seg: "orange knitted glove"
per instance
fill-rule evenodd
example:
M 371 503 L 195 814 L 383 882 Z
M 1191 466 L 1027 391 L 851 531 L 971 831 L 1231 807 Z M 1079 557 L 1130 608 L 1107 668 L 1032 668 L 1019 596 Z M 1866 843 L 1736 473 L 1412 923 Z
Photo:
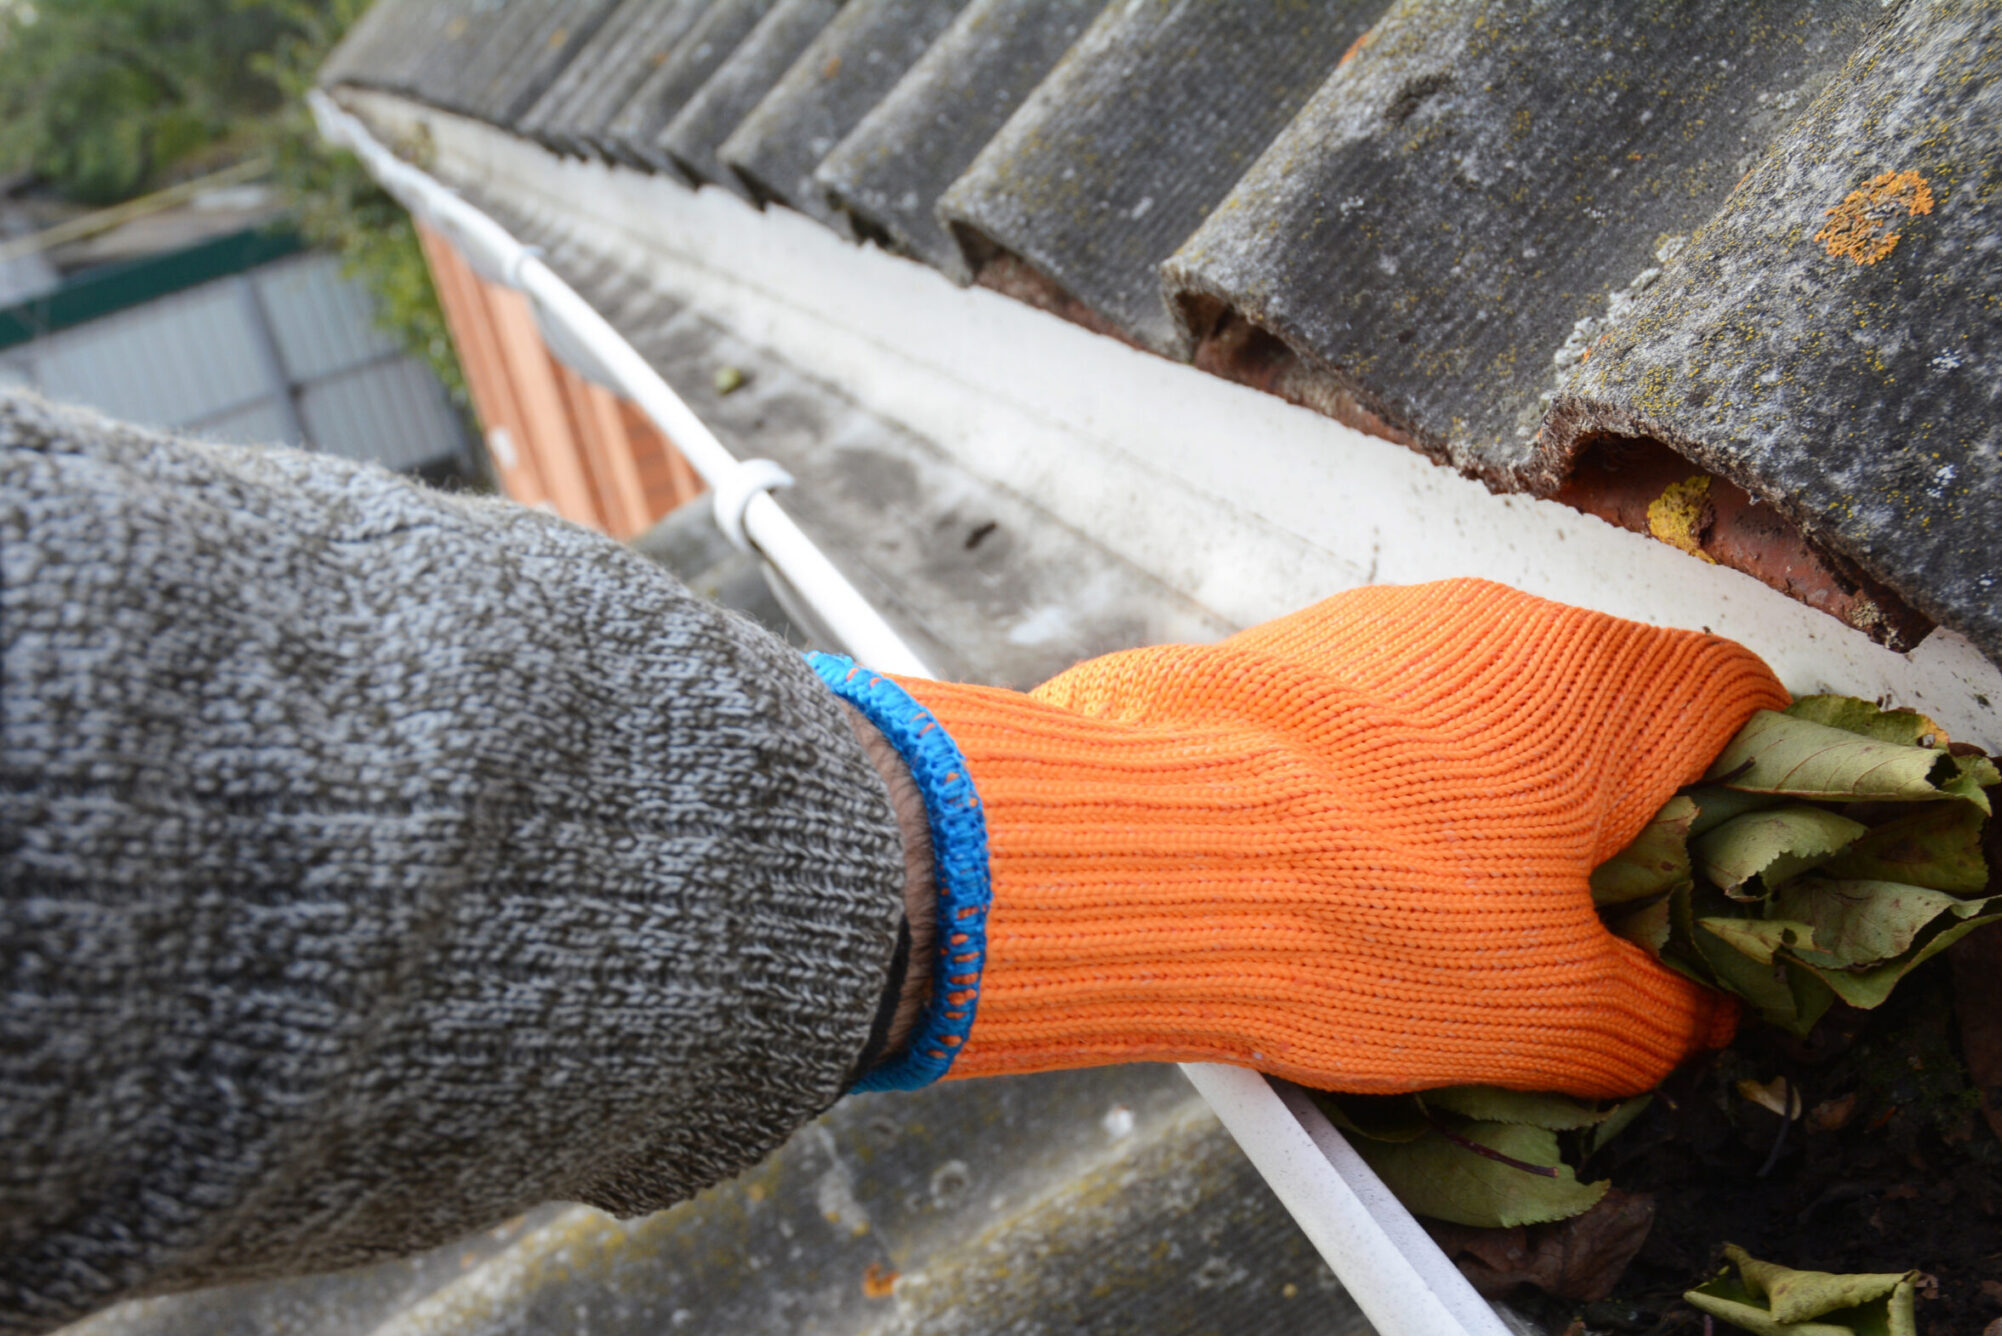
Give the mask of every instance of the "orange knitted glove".
M 993 896 L 977 1013 L 950 1075 L 964 1077 L 1143 1060 L 1207 1060 L 1249 1066 L 1317 1087 L 1391 1093 L 1469 1082 L 1614 1097 L 1649 1088 L 1691 1053 L 1729 1040 L 1735 1006 L 1668 971 L 1600 926 L 1587 886 L 1590 870 L 1624 846 L 1678 786 L 1694 780 L 1756 709 L 1784 707 L 1788 696 L 1754 654 L 1719 637 L 1651 628 L 1475 580 L 1359 589 L 1210 646 L 1164 646 L 1115 654 L 1076 666 L 1030 694 L 918 680 L 901 684 L 941 721 L 966 758 L 986 821 Z

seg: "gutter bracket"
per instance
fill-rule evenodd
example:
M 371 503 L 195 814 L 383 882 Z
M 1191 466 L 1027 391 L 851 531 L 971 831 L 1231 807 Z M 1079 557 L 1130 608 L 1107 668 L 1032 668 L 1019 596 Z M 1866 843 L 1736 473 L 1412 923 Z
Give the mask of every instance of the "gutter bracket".
M 740 552 L 757 555 L 757 548 L 745 530 L 745 514 L 754 499 L 775 489 L 789 487 L 795 483 L 794 477 L 775 461 L 765 458 L 755 458 L 740 461 L 712 482 L 713 505 L 716 522 L 726 539 Z

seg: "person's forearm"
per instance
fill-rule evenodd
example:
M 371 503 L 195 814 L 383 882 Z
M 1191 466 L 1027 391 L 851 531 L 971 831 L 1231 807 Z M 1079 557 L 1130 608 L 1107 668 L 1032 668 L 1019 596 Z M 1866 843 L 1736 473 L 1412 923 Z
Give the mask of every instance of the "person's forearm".
M 127 1293 L 354 1263 L 436 1244 L 546 1199 L 582 1200 L 628 1214 L 660 1207 L 753 1163 L 839 1095 L 877 1017 L 897 936 L 906 847 L 881 783 L 833 698 L 792 651 L 605 538 L 519 506 L 445 497 L 337 459 L 174 442 L 0 392 L 0 541 L 4 541 L 4 735 L 0 770 L 0 1333 L 44 1330 Z
M 911 941 L 909 963 L 901 981 L 900 994 L 884 1048 L 885 1056 L 902 1051 L 919 1019 L 930 992 L 935 939 L 937 899 L 928 822 L 924 801 L 905 763 L 893 745 L 853 706 L 843 704 L 850 724 L 889 791 L 903 843 L 904 900 Z

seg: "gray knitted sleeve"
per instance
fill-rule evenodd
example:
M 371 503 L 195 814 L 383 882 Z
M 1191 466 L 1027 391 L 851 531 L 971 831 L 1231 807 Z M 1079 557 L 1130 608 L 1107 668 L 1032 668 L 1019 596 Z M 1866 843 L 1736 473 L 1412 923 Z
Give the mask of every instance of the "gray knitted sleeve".
M 836 1097 L 870 1030 L 895 945 L 903 870 L 894 812 L 835 701 L 794 653 L 609 540 L 516 505 L 444 496 L 329 457 L 178 442 L 0 391 L 0 526 L 4 667 L 0 799 L 0 1333 L 42 1331 L 129 1294 L 353 1264 L 438 1243 L 547 1199 L 585 1201 L 622 1214 L 655 1210 L 753 1163 Z

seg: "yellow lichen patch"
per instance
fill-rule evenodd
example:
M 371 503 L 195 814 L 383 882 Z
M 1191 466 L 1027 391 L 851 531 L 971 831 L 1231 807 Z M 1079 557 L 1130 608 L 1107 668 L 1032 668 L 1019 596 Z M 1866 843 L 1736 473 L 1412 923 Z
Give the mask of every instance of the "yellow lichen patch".
M 1706 475 L 1695 475 L 1683 481 L 1670 485 L 1647 508 L 1648 533 L 1658 540 L 1711 564 L 1717 563 L 1701 546 L 1701 537 L 1711 478 Z
M 1828 221 L 1812 238 L 1823 245 L 1831 257 L 1852 259 L 1857 265 L 1872 266 L 1892 253 L 1902 236 L 1890 227 L 1899 218 L 1930 214 L 1935 200 L 1927 179 L 1912 170 L 1880 173 L 1849 194 L 1840 205 L 1827 211 Z

